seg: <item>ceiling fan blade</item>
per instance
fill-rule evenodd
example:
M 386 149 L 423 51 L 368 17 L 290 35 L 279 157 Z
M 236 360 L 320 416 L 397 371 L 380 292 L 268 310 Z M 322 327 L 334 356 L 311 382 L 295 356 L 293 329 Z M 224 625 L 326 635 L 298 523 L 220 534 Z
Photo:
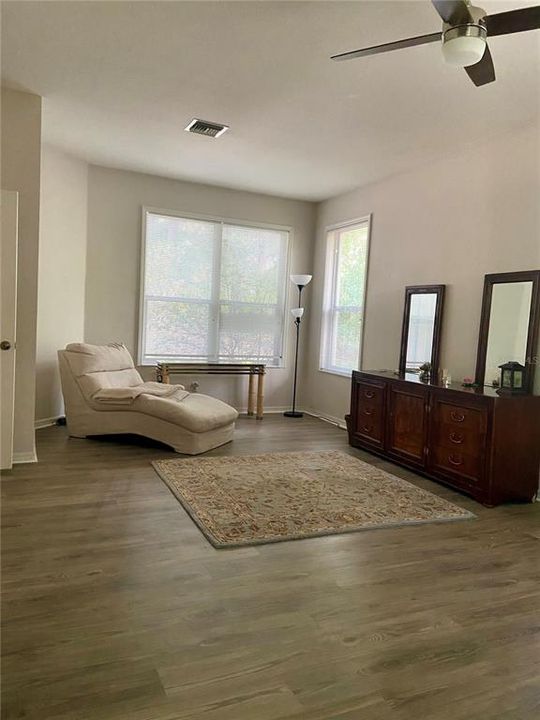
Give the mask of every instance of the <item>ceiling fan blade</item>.
M 493 14 L 485 17 L 488 36 L 493 36 L 526 31 L 540 28 L 540 6 L 536 6 Z
M 441 37 L 441 32 L 429 34 L 388 43 L 339 54 L 332 56 L 331 59 L 337 61 L 349 60 L 357 58 L 415 46 L 431 43 L 436 41 L 440 41 Z
M 433 5 L 444 22 L 445 22 L 452 26 L 464 23 L 471 22 L 472 18 L 469 11 L 467 3 L 462 0 L 432 0 Z
M 478 63 L 464 68 L 471 79 L 476 86 L 481 86 L 495 81 L 495 73 L 491 54 L 488 46 L 487 45 L 482 59 Z

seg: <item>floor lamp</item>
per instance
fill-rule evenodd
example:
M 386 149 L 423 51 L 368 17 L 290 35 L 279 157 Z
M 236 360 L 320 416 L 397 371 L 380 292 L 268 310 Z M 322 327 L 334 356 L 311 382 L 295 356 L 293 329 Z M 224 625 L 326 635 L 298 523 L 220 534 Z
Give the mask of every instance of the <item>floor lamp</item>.
M 291 313 L 295 319 L 294 321 L 296 328 L 296 343 L 295 354 L 294 377 L 293 387 L 292 410 L 284 412 L 285 417 L 299 418 L 303 417 L 303 413 L 296 410 L 296 401 L 297 379 L 298 362 L 299 340 L 301 319 L 304 313 L 304 309 L 301 305 L 301 299 L 302 291 L 307 284 L 311 281 L 312 275 L 290 275 L 291 281 L 298 287 L 298 307 L 291 309 Z

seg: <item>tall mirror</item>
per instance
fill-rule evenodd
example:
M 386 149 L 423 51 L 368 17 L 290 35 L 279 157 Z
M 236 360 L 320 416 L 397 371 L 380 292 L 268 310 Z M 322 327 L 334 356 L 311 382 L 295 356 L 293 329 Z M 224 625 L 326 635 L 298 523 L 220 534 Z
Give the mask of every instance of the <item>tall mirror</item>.
M 499 380 L 501 372 L 500 366 L 508 362 L 516 362 L 525 367 L 524 380 L 524 389 L 528 392 L 532 392 L 534 378 L 535 362 L 540 314 L 540 270 L 510 273 L 492 274 L 485 276 L 476 370 L 476 382 L 480 385 L 491 385 Z
M 418 372 L 421 366 L 430 363 L 432 376 L 436 376 L 439 366 L 439 354 L 441 326 L 445 285 L 431 285 L 429 286 L 409 286 L 405 288 L 405 299 L 399 369 L 402 374 L 406 372 Z

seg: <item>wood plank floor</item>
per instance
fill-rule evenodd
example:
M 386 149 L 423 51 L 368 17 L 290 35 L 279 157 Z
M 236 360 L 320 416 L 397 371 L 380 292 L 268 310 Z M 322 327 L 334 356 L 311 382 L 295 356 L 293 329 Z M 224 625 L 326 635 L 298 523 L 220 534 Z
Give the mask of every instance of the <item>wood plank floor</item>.
M 70 440 L 64 427 L 38 431 L 39 464 L 18 466 L 3 479 L 3 720 L 377 720 L 536 720 L 540 715 L 540 504 L 485 509 L 467 498 L 355 450 L 349 451 L 476 512 L 477 520 L 373 531 L 231 550 L 213 550 L 150 466 L 151 459 L 173 456 L 170 451 L 151 443 L 132 444 L 124 440 Z M 235 441 L 212 455 L 347 447 L 345 432 L 310 417 L 297 422 L 271 415 L 262 422 L 240 419 Z

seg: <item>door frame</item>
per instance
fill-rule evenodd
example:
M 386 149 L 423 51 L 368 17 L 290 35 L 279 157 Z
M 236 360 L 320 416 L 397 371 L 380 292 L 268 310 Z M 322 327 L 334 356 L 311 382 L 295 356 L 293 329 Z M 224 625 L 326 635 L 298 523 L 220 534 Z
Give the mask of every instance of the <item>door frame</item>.
M 11 342 L 11 348 L 7 350 L 0 350 L 0 390 L 2 414 L 1 418 L 0 449 L 0 469 L 9 470 L 13 465 L 16 353 L 17 306 L 18 207 L 19 193 L 2 189 L 0 203 L 2 221 L 0 254 L 1 290 L 0 340 Z

